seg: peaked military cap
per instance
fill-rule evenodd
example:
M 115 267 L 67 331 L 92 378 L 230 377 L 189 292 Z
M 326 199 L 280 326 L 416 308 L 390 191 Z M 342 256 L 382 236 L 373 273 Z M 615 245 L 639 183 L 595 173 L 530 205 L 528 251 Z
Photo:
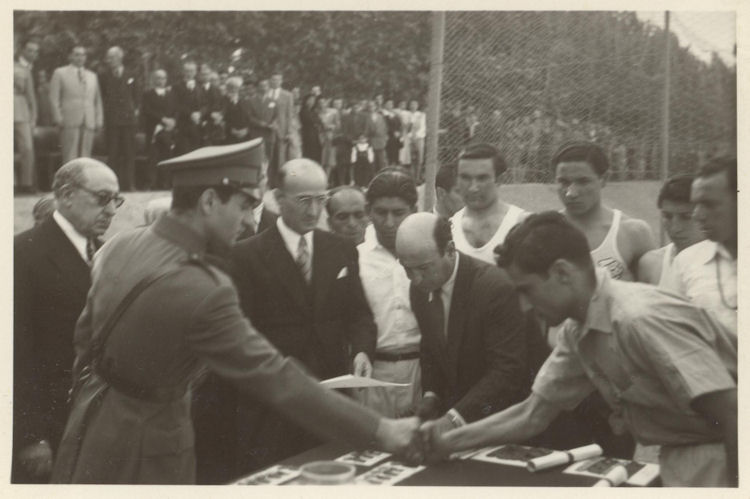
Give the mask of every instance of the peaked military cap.
M 172 187 L 185 186 L 234 186 L 256 199 L 261 200 L 259 185 L 262 178 L 262 166 L 264 158 L 264 151 L 262 138 L 257 138 L 246 142 L 231 145 L 203 147 L 178 157 L 159 162 L 157 167 L 165 169 L 171 173 Z

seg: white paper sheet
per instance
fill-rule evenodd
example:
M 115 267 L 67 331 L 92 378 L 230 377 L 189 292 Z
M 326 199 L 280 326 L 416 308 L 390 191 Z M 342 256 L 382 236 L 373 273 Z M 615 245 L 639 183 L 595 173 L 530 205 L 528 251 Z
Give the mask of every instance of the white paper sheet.
M 394 383 L 377 380 L 373 378 L 367 378 L 348 374 L 328 379 L 320 382 L 321 385 L 332 389 L 353 388 L 382 387 L 407 387 L 411 385 L 407 383 Z

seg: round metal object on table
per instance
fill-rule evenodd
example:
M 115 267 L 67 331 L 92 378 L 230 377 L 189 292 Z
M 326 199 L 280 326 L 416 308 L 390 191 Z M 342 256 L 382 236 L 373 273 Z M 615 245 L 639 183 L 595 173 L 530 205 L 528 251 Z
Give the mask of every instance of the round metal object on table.
M 316 461 L 303 465 L 300 469 L 302 479 L 306 484 L 323 485 L 340 485 L 352 482 L 356 472 L 356 467 L 350 464 L 334 461 Z

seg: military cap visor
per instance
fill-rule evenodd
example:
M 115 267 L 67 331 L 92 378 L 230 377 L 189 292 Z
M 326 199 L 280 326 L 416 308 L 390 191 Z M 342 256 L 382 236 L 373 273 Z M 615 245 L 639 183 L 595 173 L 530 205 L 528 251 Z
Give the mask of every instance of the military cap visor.
M 259 187 L 262 175 L 262 166 L 264 158 L 264 152 L 262 138 L 257 138 L 250 141 L 232 145 L 203 147 L 178 157 L 172 158 L 158 163 L 158 167 L 165 169 L 171 174 L 173 187 L 192 186 L 234 186 L 256 199 L 260 199 L 261 195 Z

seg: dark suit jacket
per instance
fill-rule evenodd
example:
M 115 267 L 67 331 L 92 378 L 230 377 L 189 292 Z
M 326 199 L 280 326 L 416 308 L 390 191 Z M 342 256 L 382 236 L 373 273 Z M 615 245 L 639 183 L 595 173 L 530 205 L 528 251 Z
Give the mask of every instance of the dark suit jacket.
M 188 89 L 184 81 L 181 81 L 172 86 L 176 107 L 178 145 L 179 153 L 184 153 L 195 149 L 201 146 L 201 127 L 193 122 L 190 117 L 191 113 L 199 111 L 203 114 L 204 106 L 204 99 L 201 85 L 197 82 L 192 91 Z
M 99 82 L 103 102 L 105 126 L 132 126 L 136 125 L 136 116 L 135 111 L 138 107 L 138 100 L 140 96 L 140 90 L 134 73 L 124 68 L 121 77 L 116 77 L 110 68 L 99 74 Z
M 458 252 L 459 262 L 449 311 L 447 341 L 441 331 L 437 331 L 428 304 L 429 295 L 412 286 L 410 290 L 411 305 L 422 333 L 421 350 L 422 392 L 432 391 L 439 396 L 442 412 L 454 407 L 468 423 L 477 420 L 522 400 L 529 391 L 524 321 L 517 295 L 508 276 L 503 270 Z
M 297 358 L 316 376 L 323 379 L 351 372 L 351 355 L 364 351 L 372 358 L 376 340 L 376 327 L 364 295 L 359 275 L 357 250 L 345 240 L 327 232 L 315 230 L 313 238 L 312 284 L 308 286 L 287 249 L 277 227 L 273 226 L 258 235 L 238 243 L 233 250 L 234 278 L 239 291 L 242 309 L 252 322 L 283 354 Z
M 155 128 L 163 118 L 175 118 L 177 109 L 174 95 L 171 89 L 167 89 L 163 97 L 159 96 L 153 88 L 143 94 L 141 105 L 141 113 L 143 129 L 146 134 L 147 142 L 150 142 L 152 136 Z
M 50 217 L 40 225 L 16 236 L 14 240 L 14 418 L 14 452 L 18 452 L 24 445 L 46 438 L 55 450 L 63 431 L 67 416 L 67 392 L 70 387 L 71 371 L 74 357 L 73 338 L 76 322 L 83 308 L 90 285 L 90 269 L 54 219 Z

